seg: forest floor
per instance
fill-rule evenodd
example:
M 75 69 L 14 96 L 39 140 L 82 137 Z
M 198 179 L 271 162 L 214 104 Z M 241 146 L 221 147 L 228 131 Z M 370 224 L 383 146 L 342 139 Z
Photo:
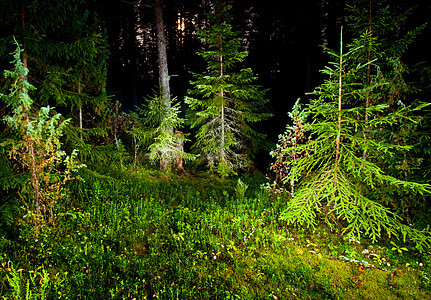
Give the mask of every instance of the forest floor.
M 166 175 L 146 171 L 132 172 L 119 172 L 104 176 L 88 171 L 83 174 L 84 179 L 73 183 L 68 198 L 59 205 L 55 221 L 35 229 L 24 214 L 15 225 L 0 230 L 0 294 L 3 299 L 431 299 L 431 253 L 417 253 L 412 246 L 389 240 L 373 245 L 366 240 L 345 240 L 340 231 L 331 231 L 323 225 L 313 232 L 286 227 L 278 218 L 285 201 L 284 196 L 272 194 L 263 188 L 264 176 L 242 176 L 240 180 L 196 175 Z

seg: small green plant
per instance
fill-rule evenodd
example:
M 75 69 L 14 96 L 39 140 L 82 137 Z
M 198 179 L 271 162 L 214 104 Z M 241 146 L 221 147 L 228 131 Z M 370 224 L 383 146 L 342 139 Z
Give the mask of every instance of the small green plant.
M 29 272 L 27 280 L 24 275 L 26 272 L 22 269 L 17 270 L 11 265 L 10 275 L 7 275 L 8 281 L 11 288 L 11 298 L 4 296 L 3 299 L 24 300 L 43 300 L 48 299 L 47 290 L 50 283 L 50 279 L 48 273 L 43 267 L 35 271 Z
M 271 168 L 276 174 L 276 183 L 282 183 L 283 180 L 289 173 L 291 166 L 294 165 L 296 160 L 309 154 L 307 152 L 298 150 L 290 151 L 286 151 L 286 149 L 291 148 L 300 149 L 296 146 L 309 142 L 307 134 L 307 110 L 304 110 L 298 98 L 293 107 L 292 111 L 288 113 L 288 117 L 292 120 L 293 125 L 287 125 L 285 133 L 279 136 L 279 141 L 275 149 L 270 152 L 270 155 L 276 160 L 271 164 Z M 290 191 L 293 196 L 294 188 L 297 183 L 293 177 L 286 185 L 290 186 Z
M 391 251 L 395 251 L 400 254 L 404 252 L 402 251 L 407 251 L 409 250 L 405 247 L 398 246 L 394 241 L 390 241 L 390 243 L 393 247 L 392 246 Z
M 236 187 L 235 188 L 235 192 L 238 199 L 243 199 L 248 188 L 248 185 L 239 178 L 238 178 Z
M 422 283 L 422 284 L 426 289 L 431 290 L 431 274 L 428 272 L 420 270 L 419 273 Z

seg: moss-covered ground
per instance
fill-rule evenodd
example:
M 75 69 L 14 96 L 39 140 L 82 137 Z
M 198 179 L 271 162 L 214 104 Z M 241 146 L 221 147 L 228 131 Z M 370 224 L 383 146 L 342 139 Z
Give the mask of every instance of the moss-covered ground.
M 285 199 L 280 195 L 271 194 L 260 186 L 265 180 L 262 176 L 242 176 L 240 186 L 237 179 L 223 179 L 195 174 L 167 175 L 156 172 L 119 172 L 101 175 L 87 171 L 82 174 L 83 180 L 74 181 L 67 197 L 59 204 L 55 222 L 40 227 L 37 231 L 26 219 L 31 217 L 23 212 L 14 225 L 2 228 L 0 240 L 0 295 L 5 299 L 413 299 L 431 299 L 431 261 L 429 253 L 417 253 L 414 248 L 395 240 L 372 244 L 364 240 L 345 240 L 340 232 L 331 232 L 323 225 L 313 232 L 302 229 L 288 228 L 278 218 Z

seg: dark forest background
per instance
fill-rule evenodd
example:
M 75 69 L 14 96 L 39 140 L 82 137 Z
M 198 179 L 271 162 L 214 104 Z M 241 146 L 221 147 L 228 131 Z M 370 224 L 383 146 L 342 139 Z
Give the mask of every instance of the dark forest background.
M 270 109 L 275 116 L 266 122 L 265 130 L 271 140 L 276 141 L 277 135 L 284 130 L 287 113 L 298 98 L 307 99 L 305 93 L 310 92 L 323 81 L 319 71 L 329 61 L 321 45 L 331 48 L 338 48 L 340 27 L 348 23 L 346 5 L 355 1 L 298 0 L 283 2 L 273 0 L 261 1 L 225 1 L 232 6 L 232 24 L 240 30 L 244 49 L 250 52 L 244 63 L 258 75 L 260 84 L 269 89 Z M 131 109 L 140 102 L 143 96 L 147 96 L 158 83 L 157 58 L 154 25 L 154 13 L 150 6 L 150 1 L 141 0 L 134 3 L 126 1 L 113 1 L 111 5 L 102 1 L 93 3 L 108 31 L 110 50 L 108 81 L 109 92 L 116 94 L 126 109 Z M 164 1 L 164 18 L 168 42 L 168 61 L 172 94 L 181 98 L 189 87 L 190 71 L 201 72 L 205 69 L 202 59 L 195 54 L 200 47 L 200 41 L 192 34 L 207 24 L 205 14 L 211 10 L 211 1 Z M 403 30 L 408 30 L 430 21 L 431 13 L 431 2 L 415 0 L 413 1 L 393 1 L 392 6 L 401 13 L 414 6 L 412 14 Z M 429 26 L 409 50 L 408 63 L 429 62 L 428 44 L 431 32 Z
M 340 28 L 349 23 L 349 14 L 348 5 L 353 5 L 356 1 L 338 0 L 296 0 L 284 2 L 272 0 L 262 1 L 226 0 L 225 3 L 232 6 L 230 23 L 239 31 L 243 42 L 243 49 L 250 53 L 241 67 L 251 67 L 258 77 L 258 83 L 269 90 L 267 97 L 271 100 L 265 108 L 275 116 L 259 125 L 259 131 L 267 134 L 269 140 L 275 144 L 278 135 L 282 133 L 288 121 L 287 114 L 297 99 L 308 100 L 306 93 L 314 90 L 323 80 L 320 71 L 330 59 L 321 46 L 338 49 Z M 144 97 L 148 97 L 158 85 L 158 67 L 154 9 L 154 1 L 146 0 L 122 0 L 110 1 L 88 0 L 78 2 L 80 7 L 85 9 L 90 19 L 94 17 L 98 20 L 98 31 L 103 33 L 108 45 L 109 53 L 106 60 L 107 72 L 106 90 L 112 101 L 119 100 L 123 111 L 131 111 L 143 102 Z M 207 14 L 214 10 L 212 0 L 183 1 L 164 0 L 163 15 L 166 31 L 171 93 L 181 101 L 190 87 L 191 72 L 201 73 L 205 71 L 205 64 L 202 58 L 195 54 L 202 48 L 201 41 L 193 34 L 208 25 Z M 3 21 L 0 26 L 1 50 L 0 66 L 2 70 L 10 68 L 10 54 L 15 46 L 11 41 L 11 36 L 16 34 L 19 43 L 19 34 L 14 29 L 19 27 L 22 20 L 21 7 L 34 6 L 34 1 L 14 1 L 9 2 L 4 0 Z M 430 21 L 431 13 L 431 2 L 422 0 L 404 1 L 388 1 L 395 16 L 411 9 L 410 16 L 399 28 L 400 35 Z M 403 58 L 405 63 L 430 65 L 428 43 L 431 36 L 431 29 L 428 25 L 414 44 L 409 47 L 408 56 Z M 56 11 L 61 15 L 61 4 L 58 8 L 52 7 L 46 10 L 50 14 L 47 23 L 54 28 Z M 75 39 L 61 29 L 57 38 L 60 44 Z M 29 60 L 30 79 L 38 76 L 33 67 L 37 64 L 37 57 Z M 345 30 L 346 40 L 351 33 Z M 32 83 L 38 87 L 37 77 Z M 268 161 L 260 165 L 266 168 Z M 73 23 L 77 20 L 70 20 L 66 22 Z M 68 17 L 60 16 L 64 21 Z M 49 1 L 44 5 L 51 5 Z M 27 28 L 33 24 L 26 24 Z

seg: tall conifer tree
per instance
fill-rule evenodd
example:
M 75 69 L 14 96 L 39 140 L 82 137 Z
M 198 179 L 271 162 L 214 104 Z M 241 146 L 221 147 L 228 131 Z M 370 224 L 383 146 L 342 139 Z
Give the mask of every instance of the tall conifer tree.
M 197 53 L 207 62 L 207 72 L 203 74 L 193 74 L 194 78 L 191 83 L 195 88 L 189 92 L 195 97 L 186 97 L 185 102 L 190 106 L 189 117 L 192 128 L 198 128 L 196 147 L 202 154 L 212 169 L 224 176 L 231 174 L 250 165 L 250 157 L 256 149 L 263 136 L 255 131 L 250 124 L 269 118 L 270 114 L 263 112 L 265 103 L 269 101 L 265 97 L 266 90 L 262 90 L 255 82 L 257 78 L 249 67 L 238 70 L 238 66 L 246 57 L 248 53 L 244 51 L 240 51 L 241 41 L 237 33 L 228 23 L 229 18 L 228 7 L 216 1 L 216 12 L 210 18 L 212 25 L 198 32 L 197 35 L 208 48 Z
M 178 110 L 174 107 L 172 107 L 170 89 L 167 54 L 167 42 L 164 31 L 163 8 L 162 0 L 155 0 L 155 5 L 156 33 L 158 65 L 159 75 L 159 85 L 162 92 L 162 109 L 166 112 L 160 116 L 160 122 L 164 124 L 164 127 L 159 127 L 160 132 L 160 136 L 164 136 L 163 140 L 170 140 L 170 142 L 160 144 L 155 148 L 159 149 L 155 152 L 160 154 L 160 166 L 163 171 L 168 170 L 173 160 L 172 152 L 172 148 L 175 149 L 174 144 L 175 136 L 173 127 L 166 126 L 173 115 L 177 116 Z M 161 98 L 156 96 L 153 100 Z M 165 145 L 171 145 L 174 147 L 168 147 Z

